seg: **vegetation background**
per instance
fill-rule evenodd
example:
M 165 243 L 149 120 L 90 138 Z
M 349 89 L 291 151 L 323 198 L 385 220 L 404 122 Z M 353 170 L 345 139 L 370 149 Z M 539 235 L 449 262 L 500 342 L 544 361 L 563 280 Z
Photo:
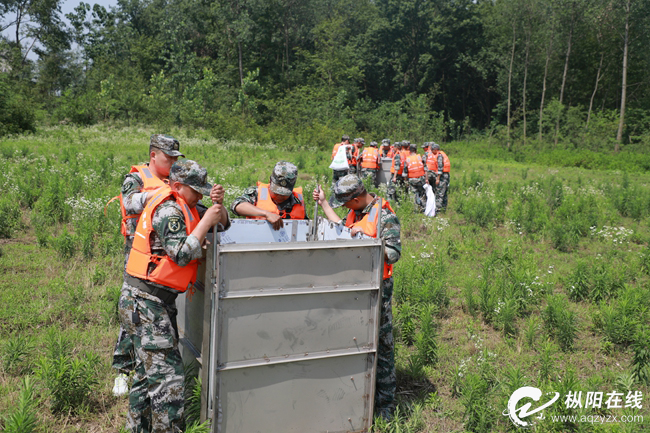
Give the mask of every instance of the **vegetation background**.
M 275 161 L 285 158 L 299 165 L 301 186 L 330 185 L 330 147 L 344 133 L 365 138 L 440 142 L 453 164 L 448 213 L 434 219 L 421 217 L 406 198 L 396 209 L 403 226 L 404 255 L 396 267 L 395 316 L 400 407 L 394 422 L 375 424 L 378 432 L 447 431 L 513 431 L 512 423 L 501 415 L 511 392 L 524 384 L 557 391 L 648 392 L 650 376 L 650 177 L 650 2 L 639 0 L 377 0 L 214 0 L 119 0 L 113 9 L 82 3 L 63 21 L 60 0 L 0 0 L 0 29 L 12 32 L 0 38 L 0 270 L 0 425 L 7 432 L 68 432 L 117 431 L 124 422 L 127 401 L 112 397 L 110 358 L 117 331 L 115 308 L 121 282 L 122 243 L 117 207 L 102 210 L 132 164 L 145 161 L 149 135 L 162 132 L 179 137 L 184 154 L 205 164 L 214 180 L 226 185 L 228 203 L 246 187 L 266 178 Z M 640 431 L 648 428 L 648 407 L 568 411 L 557 404 L 535 431 Z M 645 423 L 594 424 L 550 422 L 550 415 L 645 415 Z
M 512 392 L 523 385 L 536 386 L 546 392 L 583 392 L 583 405 L 587 392 L 619 393 L 642 393 L 641 408 L 564 409 L 563 401 L 546 410 L 547 418 L 535 431 L 614 431 L 637 432 L 647 428 L 650 369 L 650 176 L 646 173 L 551 166 L 463 156 L 467 142 L 451 142 L 445 147 L 453 166 L 448 212 L 430 219 L 414 211 L 413 200 L 406 196 L 394 206 L 402 224 L 403 254 L 395 269 L 394 315 L 397 355 L 399 413 L 391 423 L 376 422 L 375 432 L 512 431 L 514 426 L 502 413 Z M 118 192 L 124 175 L 132 164 L 146 161 L 151 128 L 102 125 L 89 127 L 41 127 L 36 134 L 11 136 L 0 140 L 0 267 L 3 277 L 0 284 L 0 427 L 7 431 L 64 432 L 118 431 L 125 421 L 127 400 L 111 396 L 114 373 L 109 366 L 118 329 L 116 305 L 122 278 L 123 248 L 117 204 L 104 213 L 104 204 Z M 288 150 L 282 145 L 216 140 L 209 131 L 173 129 L 167 131 L 180 139 L 183 153 L 207 166 L 211 180 L 224 184 L 228 204 L 248 186 L 267 178 L 275 161 L 286 158 L 299 166 L 299 184 L 309 191 L 318 183 L 330 189 L 329 149 L 321 152 L 316 147 Z M 644 416 L 644 421 L 606 424 L 551 422 L 551 415 Z M 307 201 L 309 215 L 314 203 Z

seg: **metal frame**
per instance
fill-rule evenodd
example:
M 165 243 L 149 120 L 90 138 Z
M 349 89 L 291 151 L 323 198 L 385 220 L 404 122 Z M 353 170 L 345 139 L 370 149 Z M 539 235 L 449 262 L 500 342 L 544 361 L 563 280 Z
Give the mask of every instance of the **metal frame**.
M 200 306 L 179 302 L 179 308 L 193 308 L 193 314 L 203 314 L 203 330 L 200 356 L 194 351 L 189 351 L 200 363 L 203 384 L 201 418 L 211 420 L 213 433 L 252 432 L 367 432 L 372 425 L 383 265 L 383 243 L 378 238 L 350 239 L 325 220 L 318 218 L 306 235 L 308 239 L 341 236 L 349 239 L 305 241 L 294 236 L 290 242 L 212 244 L 208 251 L 205 278 L 204 304 Z M 350 323 L 361 320 L 366 327 L 357 324 L 321 338 L 317 335 L 307 335 L 305 345 L 310 349 L 272 353 L 272 347 L 248 332 L 259 330 L 246 325 L 252 310 L 258 317 L 256 308 L 260 309 L 260 319 L 253 325 L 266 329 L 285 320 L 294 321 L 299 328 L 305 311 L 321 319 L 315 326 L 325 326 L 326 320 L 345 319 Z M 293 398 L 293 408 L 271 395 L 262 396 L 269 389 Z M 249 277 L 247 263 L 264 263 L 269 260 L 270 266 Z M 232 317 L 232 311 L 244 311 L 249 316 L 236 317 L 225 330 L 224 321 Z M 257 407 L 247 406 L 242 401 L 258 393 Z M 241 350 L 240 341 L 253 341 L 250 353 Z M 283 259 L 288 268 L 295 267 L 287 275 L 278 270 Z M 270 340 L 282 345 L 278 327 Z M 332 398 L 325 403 L 317 400 L 329 391 Z M 319 266 L 325 268 L 322 273 L 309 274 Z M 335 376 L 325 378 L 323 370 Z M 283 310 L 285 304 L 296 308 Z M 257 382 L 266 384 L 256 390 Z M 344 343 L 330 346 L 330 341 Z M 232 353 L 233 359 L 222 359 Z

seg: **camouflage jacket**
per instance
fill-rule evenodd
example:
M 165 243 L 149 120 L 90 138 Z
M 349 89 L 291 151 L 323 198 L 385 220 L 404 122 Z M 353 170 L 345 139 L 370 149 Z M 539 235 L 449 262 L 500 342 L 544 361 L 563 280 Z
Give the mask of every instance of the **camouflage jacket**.
M 138 172 L 134 172 L 126 175 L 121 188 L 123 205 L 128 215 L 141 214 L 145 206 L 147 197 L 147 193 L 142 191 L 144 184 Z M 138 218 L 130 218 L 126 220 L 127 236 L 133 237 L 137 226 Z
M 257 190 L 258 190 L 257 186 L 253 186 L 246 189 L 242 195 L 235 199 L 231 206 L 231 210 L 235 215 L 240 216 L 234 209 L 241 203 L 246 202 L 256 206 L 258 197 Z M 290 213 L 293 208 L 296 204 L 300 204 L 299 200 L 292 194 L 288 199 L 281 203 L 277 205 L 279 211 L 284 211 Z M 307 215 L 304 219 L 308 219 Z
M 394 264 L 400 259 L 401 253 L 401 242 L 400 233 L 401 229 L 399 220 L 396 214 L 388 209 L 382 208 L 381 215 L 381 229 L 380 238 L 385 241 L 385 260 L 387 264 Z M 350 211 L 355 213 L 355 220 L 358 221 L 371 211 L 379 198 L 374 194 L 370 193 L 374 198 L 372 202 L 362 210 L 358 211 Z M 343 219 L 340 223 L 344 223 Z

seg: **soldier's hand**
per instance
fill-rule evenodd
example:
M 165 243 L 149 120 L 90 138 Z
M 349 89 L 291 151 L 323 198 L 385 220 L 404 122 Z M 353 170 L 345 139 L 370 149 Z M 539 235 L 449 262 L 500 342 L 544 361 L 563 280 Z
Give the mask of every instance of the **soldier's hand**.
M 215 204 L 223 204 L 223 200 L 225 195 L 225 190 L 222 185 L 218 184 L 215 184 L 210 192 L 210 197 L 214 205 Z
M 319 205 L 323 205 L 322 204 L 325 200 L 325 194 L 319 184 L 314 190 L 313 193 L 313 197 L 314 201 L 318 202 Z
M 359 233 L 363 233 L 363 229 L 362 231 L 361 227 L 356 226 L 352 228 L 351 231 L 352 236 L 356 236 Z
M 208 220 L 211 226 L 213 226 L 220 222 L 221 216 L 221 212 L 224 207 L 220 204 L 215 204 L 207 209 L 202 219 L 203 220 Z
M 284 226 L 284 223 L 280 215 L 274 213 L 268 212 L 267 213 L 266 218 L 267 220 L 272 226 L 274 230 L 278 230 Z

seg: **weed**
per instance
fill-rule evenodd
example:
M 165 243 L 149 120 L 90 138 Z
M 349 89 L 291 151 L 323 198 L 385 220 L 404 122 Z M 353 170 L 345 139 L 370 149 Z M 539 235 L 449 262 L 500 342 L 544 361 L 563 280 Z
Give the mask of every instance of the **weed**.
M 546 329 L 549 334 L 555 338 L 563 351 L 568 351 L 572 350 L 577 330 L 577 319 L 575 313 L 568 308 L 568 303 L 566 299 L 560 295 L 552 295 L 547 297 L 547 306 L 543 313 L 543 317 Z
M 524 331 L 524 338 L 529 348 L 533 348 L 536 340 L 537 335 L 539 328 L 539 319 L 535 316 L 530 316 L 526 323 L 526 327 Z
M 410 346 L 415 343 L 416 329 L 415 319 L 417 316 L 417 308 L 407 301 L 403 303 L 396 305 L 395 313 L 396 319 L 396 333 L 398 333 L 404 343 Z
M 50 397 L 51 410 L 55 413 L 70 411 L 75 412 L 88 404 L 88 399 L 98 383 L 95 370 L 99 362 L 99 356 L 95 354 L 86 354 L 84 359 L 72 358 L 68 355 L 60 355 L 56 357 L 42 357 L 38 362 L 36 369 L 36 375 L 43 383 Z
M 91 278 L 91 281 L 94 286 L 102 285 L 106 280 L 107 276 L 107 272 L 100 267 L 96 267 L 94 272 Z
M 422 318 L 421 323 L 420 332 L 417 336 L 416 341 L 418 356 L 425 365 L 434 365 L 438 360 L 436 336 L 437 334 L 434 318 L 436 311 L 436 306 L 430 304 L 423 307 L 421 313 Z
M 6 342 L 3 348 L 2 359 L 3 370 L 9 374 L 20 375 L 25 373 L 29 368 L 29 355 L 33 348 L 33 341 L 29 336 L 15 335 Z
M 542 346 L 540 359 L 539 380 L 542 382 L 549 380 L 551 376 L 551 373 L 554 369 L 555 363 L 555 359 L 554 355 L 557 351 L 557 347 L 550 341 L 546 341 Z
M 76 244 L 74 236 L 69 233 L 66 226 L 63 231 L 58 238 L 52 238 L 53 245 L 56 250 L 61 258 L 65 260 L 72 258 L 75 254 L 76 250 Z
M 633 350 L 632 369 L 634 375 L 638 381 L 646 384 L 650 383 L 650 327 L 646 326 L 642 326 L 637 332 L 634 338 L 634 342 L 632 345 Z
M 465 429 L 471 431 L 491 431 L 493 423 L 495 422 L 495 411 L 489 405 L 489 385 L 480 375 L 472 373 L 467 376 L 463 385 L 462 398 L 462 402 L 465 408 L 463 415 Z
M 20 210 L 15 200 L 9 194 L 0 197 L 0 221 L 2 222 L 0 225 L 0 238 L 10 238 L 15 230 L 20 227 Z
M 463 288 L 463 296 L 465 300 L 465 308 L 467 313 L 474 316 L 479 309 L 478 301 L 474 294 L 474 282 L 472 281 L 466 284 Z
M 371 431 L 377 433 L 414 433 L 422 431 L 426 425 L 423 418 L 423 408 L 421 404 L 415 404 L 408 406 L 397 405 L 392 419 L 386 420 L 380 417 L 375 418 L 372 429 Z
M 27 376 L 23 379 L 17 403 L 14 410 L 11 414 L 4 418 L 4 433 L 31 433 L 35 431 L 37 427 L 36 411 L 38 402 L 35 397 L 34 386 L 31 377 Z

